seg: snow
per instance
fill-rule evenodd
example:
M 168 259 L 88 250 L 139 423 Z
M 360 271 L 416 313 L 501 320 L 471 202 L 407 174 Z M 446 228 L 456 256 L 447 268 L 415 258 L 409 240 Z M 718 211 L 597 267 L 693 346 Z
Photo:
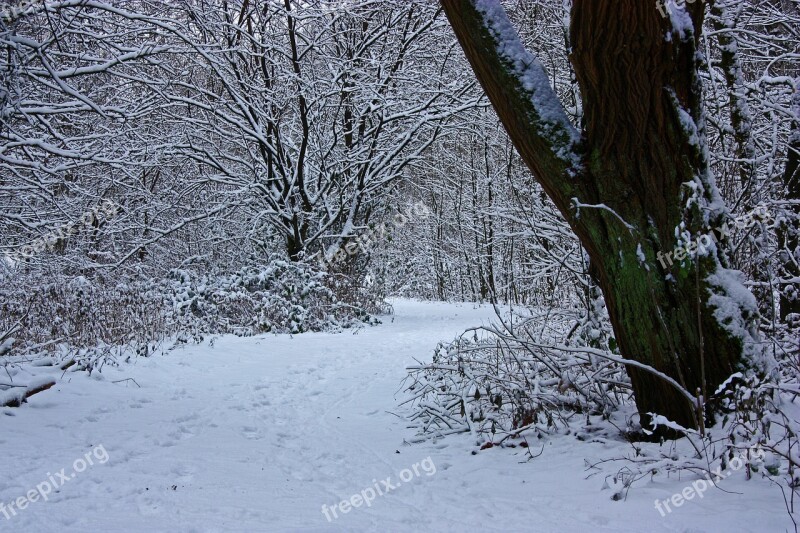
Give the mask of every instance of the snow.
M 688 429 L 684 427 L 679 424 L 672 421 L 661 415 L 658 415 L 654 413 L 649 413 L 652 419 L 652 425 L 654 429 L 660 426 L 667 427 L 676 431 L 683 434 L 697 434 L 697 431 L 692 429 Z M 649 434 L 652 433 L 646 428 L 643 430 Z
M 757 332 L 751 331 L 751 326 L 742 315 L 743 310 L 751 316 L 758 316 L 758 306 L 754 296 L 746 287 L 744 274 L 740 271 L 730 269 L 718 268 L 716 272 L 708 276 L 707 281 L 715 290 L 709 289 L 709 296 L 708 305 L 714 309 L 714 316 L 719 324 L 733 335 L 740 338 L 746 343 L 748 339 L 758 338 Z
M 54 380 L 52 377 L 44 376 L 38 376 L 28 381 L 26 385 L 27 385 L 28 390 L 33 390 L 48 386 L 54 382 Z
M 593 208 L 605 210 L 611 213 L 632 233 L 636 232 L 636 228 L 624 220 L 624 218 L 611 208 L 605 204 L 585 204 L 579 201 L 578 197 L 572 197 L 571 201 L 576 210 L 576 218 L 580 218 L 580 208 Z
M 13 388 L 6 391 L 0 391 L 0 405 L 17 404 L 21 403 L 24 400 L 27 389 L 25 388 Z
M 2 342 L 0 342 L 0 356 L 4 355 L 11 350 L 11 348 L 15 340 L 16 339 L 12 337 L 6 339 Z
M 673 30 L 679 37 L 682 41 L 688 37 L 686 36 L 694 35 L 694 25 L 691 16 L 684 5 L 679 5 L 673 1 L 668 1 L 669 6 L 668 11 Z
M 502 4 L 496 0 L 475 0 L 475 7 L 483 17 L 486 25 L 497 42 L 498 52 L 509 63 L 521 85 L 530 95 L 531 102 L 539 115 L 548 127 L 548 135 L 553 141 L 560 133 L 567 133 L 571 145 L 577 144 L 581 137 L 576 128 L 570 123 L 563 106 L 552 87 L 548 76 L 541 62 L 525 48 L 514 26 L 509 19 Z M 567 147 L 561 146 L 559 150 L 559 156 L 573 159 L 573 164 L 578 164 L 576 157 Z
M 34 378 L 55 377 L 59 385 L 30 398 L 22 407 L 1 409 L 0 504 L 9 505 L 63 469 L 68 478 L 44 500 L 33 502 L 6 521 L 0 508 L 0 531 L 44 532 L 49 531 L 472 531 L 784 531 L 791 527 L 779 490 L 757 476 L 746 482 L 743 472 L 734 472 L 715 488 L 662 516 L 655 506 L 690 486 L 692 476 L 647 478 L 634 483 L 623 502 L 610 499 L 620 482 L 587 468 L 586 462 L 632 455 L 631 444 L 601 437 L 582 442 L 571 435 L 546 436 L 531 452 L 539 457 L 528 461 L 525 450 L 495 447 L 477 452 L 473 438 L 465 434 L 408 446 L 414 435 L 403 420 L 401 381 L 408 366 L 429 359 L 438 340 L 449 340 L 468 327 L 487 322 L 494 314 L 490 306 L 399 301 L 394 301 L 396 316 L 380 326 L 337 334 L 269 335 L 243 338 L 228 336 L 97 372 L 62 372 L 56 367 L 28 367 Z M 321 510 L 373 488 L 389 477 L 394 489 L 329 521 Z M 78 472 L 79 461 L 93 463 Z
M 714 397 L 718 395 L 727 388 L 729 384 L 733 382 L 733 380 L 743 378 L 743 374 L 740 372 L 736 372 L 727 379 L 718 387 L 714 394 Z

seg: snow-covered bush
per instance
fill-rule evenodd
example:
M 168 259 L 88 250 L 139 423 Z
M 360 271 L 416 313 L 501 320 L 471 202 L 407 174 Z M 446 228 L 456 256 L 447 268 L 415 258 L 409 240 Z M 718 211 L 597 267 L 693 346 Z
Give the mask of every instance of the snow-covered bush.
M 524 316 L 513 314 L 500 319 L 498 324 L 469 330 L 452 342 L 438 345 L 431 362 L 412 367 L 406 383 L 414 409 L 410 419 L 423 438 L 467 431 L 498 444 L 509 438 L 524 437 L 567 427 L 569 418 L 577 414 L 607 416 L 631 395 L 629 381 L 622 366 L 599 356 L 606 353 L 611 357 L 616 357 L 607 347 L 614 342 L 609 330 L 593 318 L 593 313 L 574 309 L 566 312 L 529 313 Z M 587 347 L 584 337 L 590 337 L 595 348 Z
M 266 332 L 281 333 L 300 333 L 308 331 L 333 331 L 375 321 L 368 310 L 340 299 L 337 292 L 339 280 L 306 264 L 274 259 L 265 266 L 246 267 L 233 274 L 214 276 L 203 275 L 195 271 L 184 269 L 173 270 L 166 281 L 169 307 L 168 315 L 180 331 L 201 335 L 209 333 L 230 333 L 247 335 Z
M 165 279 L 118 282 L 106 276 L 76 277 L 59 276 L 44 282 L 41 273 L 20 272 L 4 277 L 0 286 L 0 331 L 14 331 L 16 353 L 28 355 L 55 355 L 74 358 L 81 368 L 90 369 L 131 354 L 148 355 L 166 340 L 175 339 L 180 343 L 202 341 L 206 336 L 216 334 L 302 333 L 308 331 L 331 331 L 378 322 L 372 315 L 380 310 L 377 305 L 363 306 L 340 298 L 341 281 L 308 265 L 274 258 L 264 265 L 246 267 L 232 274 L 214 272 L 205 274 L 197 264 L 188 264 L 171 271 Z M 364 292 L 352 292 L 368 303 L 372 302 Z
M 726 412 L 719 425 L 719 431 L 708 437 L 707 449 L 713 450 L 711 458 L 720 462 L 723 468 L 737 450 L 759 449 L 761 453 L 756 457 L 747 457 L 747 477 L 757 473 L 768 478 L 784 490 L 785 496 L 792 501 L 800 497 L 800 413 L 796 403 L 800 396 L 800 346 L 796 337 L 787 336 L 773 341 L 771 346 L 773 367 L 759 373 L 753 372 L 736 374 L 715 396 Z M 790 499 L 786 491 L 793 492 Z
M 128 349 L 146 353 L 151 347 L 151 343 L 161 341 L 170 331 L 162 310 L 162 296 L 157 290 L 147 290 L 139 284 L 116 283 L 103 276 L 93 278 L 60 276 L 44 280 L 38 272 L 34 274 L 21 273 L 4 278 L 0 291 L 0 330 L 14 330 L 16 353 L 28 356 L 51 354 L 74 357 L 84 368 L 89 369 L 113 359 Z

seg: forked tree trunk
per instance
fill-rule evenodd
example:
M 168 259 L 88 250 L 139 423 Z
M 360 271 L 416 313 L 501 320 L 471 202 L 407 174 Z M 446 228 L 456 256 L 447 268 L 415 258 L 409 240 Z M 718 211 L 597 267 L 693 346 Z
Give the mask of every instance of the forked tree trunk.
M 697 75 L 695 29 L 702 26 L 702 4 L 688 5 L 681 28 L 673 28 L 670 19 L 661 17 L 655 2 L 639 0 L 573 0 L 570 57 L 582 92 L 585 120 L 581 133 L 572 128 L 539 62 L 525 51 L 497 0 L 442 0 L 442 5 L 475 72 L 523 160 L 572 227 L 589 254 L 603 292 L 621 354 L 669 375 L 691 393 L 705 398 L 744 363 L 744 345 L 756 307 L 754 298 L 725 266 L 724 249 L 712 242 L 713 229 L 722 226 L 723 205 L 709 172 L 703 129 L 700 82 Z M 664 381 L 634 367 L 628 368 L 643 426 L 649 424 L 649 413 L 658 413 L 686 427 L 698 427 L 697 406 Z M 693 241 L 706 234 L 707 254 L 666 261 L 666 255 L 677 248 L 676 230 L 682 223 Z

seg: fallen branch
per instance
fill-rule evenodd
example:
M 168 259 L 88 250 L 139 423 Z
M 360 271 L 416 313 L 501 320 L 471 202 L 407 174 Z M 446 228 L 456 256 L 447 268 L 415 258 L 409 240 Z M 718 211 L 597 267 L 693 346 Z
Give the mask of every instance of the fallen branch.
M 27 388 L 24 392 L 20 391 L 9 395 L 0 401 L 0 407 L 20 407 L 22 403 L 26 402 L 29 397 L 49 389 L 55 385 L 56 381 L 51 379 L 47 379 L 38 383 L 30 385 Z
M 117 384 L 115 383 L 129 382 L 129 381 L 135 383 L 137 387 L 141 388 L 141 386 L 132 378 L 125 378 L 127 379 L 115 380 L 117 381 L 112 381 L 112 383 Z

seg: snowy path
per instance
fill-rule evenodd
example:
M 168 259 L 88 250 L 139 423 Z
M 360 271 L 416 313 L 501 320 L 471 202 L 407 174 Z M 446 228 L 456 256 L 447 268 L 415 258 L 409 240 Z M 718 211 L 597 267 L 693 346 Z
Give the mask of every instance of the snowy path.
M 352 333 L 217 339 L 213 346 L 195 346 L 104 371 L 101 378 L 72 373 L 54 389 L 36 396 L 20 409 L 3 409 L 0 419 L 0 503 L 9 504 L 63 468 L 70 475 L 75 460 L 103 446 L 109 461 L 88 467 L 51 494 L 47 502 L 37 501 L 7 520 L 0 509 L 0 531 L 472 531 L 782 531 L 788 519 L 773 491 L 763 483 L 745 497 L 714 492 L 662 518 L 652 505 L 655 498 L 664 499 L 686 486 L 686 481 L 645 483 L 632 491 L 627 502 L 611 502 L 598 477 L 585 480 L 583 457 L 599 458 L 623 452 L 619 444 L 585 444 L 565 435 L 552 440 L 541 457 L 526 464 L 510 450 L 487 450 L 473 456 L 468 436 L 410 446 L 402 442 L 413 435 L 391 411 L 396 411 L 399 384 L 413 358 L 428 358 L 435 344 L 491 317 L 491 308 L 400 301 L 393 322 Z M 322 511 L 389 478 L 396 486 L 401 472 L 417 464 L 417 475 L 388 494 L 328 521 Z M 112 382 L 131 377 L 142 386 Z

